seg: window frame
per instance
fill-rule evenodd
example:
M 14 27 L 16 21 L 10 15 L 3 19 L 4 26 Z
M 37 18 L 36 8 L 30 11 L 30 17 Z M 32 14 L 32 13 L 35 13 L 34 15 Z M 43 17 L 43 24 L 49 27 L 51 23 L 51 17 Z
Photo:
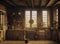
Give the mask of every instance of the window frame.
M 41 27 L 45 28 L 49 27 L 48 26 L 48 11 L 46 10 L 42 10 L 42 21 L 43 23 L 42 22 L 43 26 Z M 43 18 L 44 16 L 43 15 L 43 11 L 46 11 L 47 13 L 47 15 L 46 14 L 45 18 Z M 44 27 L 44 23 L 43 19 L 46 19 L 45 24 L 45 25 Z M 47 16 L 47 19 L 46 17 Z
M 32 11 L 36 11 L 37 13 L 37 10 L 25 10 L 25 12 L 28 11 L 30 11 L 30 16 L 31 18 Z M 36 16 L 36 27 L 31 27 L 33 28 L 37 28 L 37 14 Z M 26 13 L 25 16 L 25 28 L 27 28 L 26 25 Z M 29 26 L 28 28 L 30 28 Z

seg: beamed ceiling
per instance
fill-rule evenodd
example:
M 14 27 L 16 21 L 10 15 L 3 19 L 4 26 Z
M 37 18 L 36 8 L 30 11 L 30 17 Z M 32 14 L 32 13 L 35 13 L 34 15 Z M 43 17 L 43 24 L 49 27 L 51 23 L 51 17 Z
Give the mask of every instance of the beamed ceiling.
M 32 7 L 30 8 L 39 7 L 53 7 L 57 5 L 60 5 L 60 0 L 2 0 L 0 1 L 4 1 L 9 4 L 14 6 L 27 7 Z

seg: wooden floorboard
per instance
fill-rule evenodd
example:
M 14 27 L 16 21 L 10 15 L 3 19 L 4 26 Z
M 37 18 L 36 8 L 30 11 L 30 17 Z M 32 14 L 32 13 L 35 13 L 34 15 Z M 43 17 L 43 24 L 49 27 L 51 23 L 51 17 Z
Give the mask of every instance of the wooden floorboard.
M 59 44 L 57 43 L 52 41 L 48 41 L 43 40 L 39 41 L 28 41 L 28 43 L 26 44 Z M 25 44 L 25 41 L 3 41 L 5 42 L 0 42 L 0 44 Z

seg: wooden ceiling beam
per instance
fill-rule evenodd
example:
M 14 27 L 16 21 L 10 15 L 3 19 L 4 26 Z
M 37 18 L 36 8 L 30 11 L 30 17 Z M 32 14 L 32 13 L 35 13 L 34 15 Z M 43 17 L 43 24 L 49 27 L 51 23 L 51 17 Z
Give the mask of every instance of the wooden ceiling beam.
M 40 0 L 39 3 L 39 7 L 41 7 L 41 4 L 42 0 Z
M 47 6 L 51 0 L 47 0 L 45 6 Z
M 14 7 L 16 6 L 12 5 L 5 0 L 1 0 L 1 2 L 0 3 L 8 7 Z
M 28 8 L 29 6 L 28 0 L 25 0 L 25 2 L 27 6 Z
M 33 8 L 30 6 L 29 8 L 24 6 L 20 6 L 17 8 L 24 9 L 29 9 L 27 10 L 34 9 L 47 9 L 52 7 L 45 7 L 41 6 L 41 7 L 34 6 L 34 8 Z
M 54 8 L 60 6 L 60 4 L 56 4 L 58 5 L 55 5 L 51 8 Z
M 34 0 L 31 0 L 32 4 L 32 8 L 34 8 Z
M 56 0 L 51 6 L 51 7 L 55 7 L 53 6 L 60 0 Z
M 16 3 L 15 3 L 11 0 L 7 0 L 9 1 L 15 6 L 17 6 Z

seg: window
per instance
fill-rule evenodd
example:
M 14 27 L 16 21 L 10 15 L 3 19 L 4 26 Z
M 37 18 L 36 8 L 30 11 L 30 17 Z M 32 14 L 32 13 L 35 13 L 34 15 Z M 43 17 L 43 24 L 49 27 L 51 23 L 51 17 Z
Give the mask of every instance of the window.
M 56 20 L 58 23 L 58 9 L 56 9 Z
M 25 26 L 26 28 L 30 28 L 30 22 L 29 24 L 30 16 L 30 11 L 25 11 Z
M 58 9 L 56 9 L 56 28 L 58 28 Z
M 36 28 L 37 26 L 37 11 L 25 11 L 25 28 Z M 31 24 L 28 22 L 32 19 L 33 20 L 33 24 Z
M 6 16 L 6 11 L 2 10 L 0 10 L 0 29 L 4 29 L 3 30 L 7 29 L 7 24 L 5 23 L 7 23 L 6 19 L 7 21 Z
M 42 11 L 43 23 L 43 27 L 47 27 L 47 11 Z
M 32 27 L 37 27 L 37 11 L 32 11 L 32 19 L 34 20 L 34 24 L 33 22 Z

